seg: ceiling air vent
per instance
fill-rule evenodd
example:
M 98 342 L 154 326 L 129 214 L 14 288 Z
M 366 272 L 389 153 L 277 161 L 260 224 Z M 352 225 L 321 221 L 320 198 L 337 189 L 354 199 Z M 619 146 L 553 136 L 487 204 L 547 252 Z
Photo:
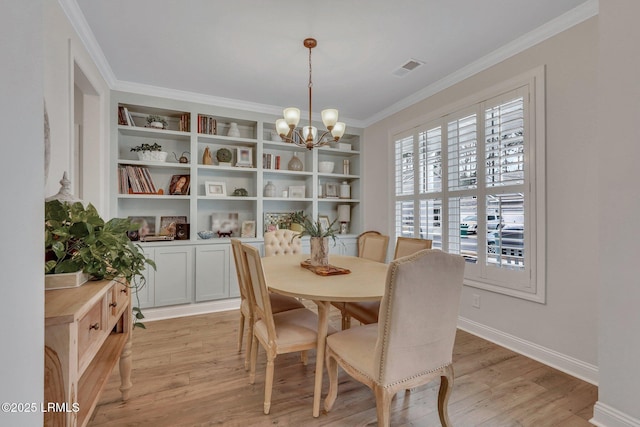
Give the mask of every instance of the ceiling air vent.
M 414 59 L 410 59 L 393 72 L 392 74 L 397 77 L 403 77 L 410 72 L 414 70 L 424 64 L 424 62 Z

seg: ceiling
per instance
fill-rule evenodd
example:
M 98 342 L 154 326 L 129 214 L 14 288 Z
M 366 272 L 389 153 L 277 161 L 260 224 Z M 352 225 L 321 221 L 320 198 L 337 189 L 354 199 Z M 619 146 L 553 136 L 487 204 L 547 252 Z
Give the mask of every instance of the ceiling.
M 519 46 L 531 45 L 588 17 L 583 10 L 598 0 L 366 0 L 217 0 L 109 0 L 60 0 L 94 58 L 112 87 L 145 85 L 231 100 L 274 112 L 285 106 L 296 106 L 307 111 L 308 50 L 301 44 L 305 37 L 316 37 L 318 45 L 313 51 L 313 112 L 333 106 L 347 123 L 368 124 L 423 98 L 456 76 L 464 77 L 470 66 L 484 67 L 512 55 Z M 391 74 L 411 58 L 425 63 L 401 79 Z

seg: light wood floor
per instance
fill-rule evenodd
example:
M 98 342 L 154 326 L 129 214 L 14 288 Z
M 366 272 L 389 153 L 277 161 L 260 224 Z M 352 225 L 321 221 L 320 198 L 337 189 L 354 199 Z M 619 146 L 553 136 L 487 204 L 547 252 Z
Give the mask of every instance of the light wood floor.
M 255 385 L 248 384 L 248 374 L 243 367 L 244 355 L 236 352 L 239 311 L 230 311 L 147 323 L 147 330 L 136 329 L 133 336 L 133 365 L 131 399 L 124 404 L 120 401 L 118 372 L 116 368 L 94 413 L 89 426 L 204 426 L 221 425 L 251 427 L 258 426 L 351 426 L 376 425 L 375 403 L 372 392 L 364 386 L 352 380 L 341 370 L 338 399 L 330 413 L 322 413 L 316 420 L 312 416 L 312 404 L 315 358 L 314 352 L 310 352 L 308 366 L 303 366 L 297 354 L 279 355 L 276 360 L 271 415 L 262 414 L 263 403 L 265 360 L 264 352 L 260 351 Z M 454 352 L 455 383 L 449 404 L 450 419 L 455 427 L 498 426 L 556 426 L 569 427 L 588 426 L 597 396 L 596 387 L 467 333 L 458 330 Z M 436 406 L 438 382 L 396 396 L 392 402 L 392 426 L 439 426 Z M 331 317 L 332 324 L 339 329 L 339 316 L 336 311 Z M 323 397 L 328 389 L 328 380 L 325 372 Z

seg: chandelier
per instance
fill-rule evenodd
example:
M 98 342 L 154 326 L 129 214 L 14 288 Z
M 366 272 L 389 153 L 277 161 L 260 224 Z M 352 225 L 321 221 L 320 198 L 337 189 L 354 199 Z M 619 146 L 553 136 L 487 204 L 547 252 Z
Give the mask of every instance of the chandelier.
M 303 43 L 305 47 L 309 49 L 309 73 L 308 90 L 309 98 L 308 121 L 308 126 L 303 126 L 301 130 L 296 128 L 300 120 L 300 109 L 296 108 L 287 108 L 283 110 L 283 118 L 276 120 L 276 131 L 284 142 L 292 143 L 310 150 L 316 147 L 326 145 L 333 141 L 337 142 L 344 134 L 346 127 L 345 122 L 338 122 L 338 109 L 326 109 L 321 112 L 322 120 L 327 130 L 317 139 L 317 127 L 312 126 L 312 70 L 311 53 L 313 48 L 317 46 L 317 41 L 312 38 L 306 38 Z

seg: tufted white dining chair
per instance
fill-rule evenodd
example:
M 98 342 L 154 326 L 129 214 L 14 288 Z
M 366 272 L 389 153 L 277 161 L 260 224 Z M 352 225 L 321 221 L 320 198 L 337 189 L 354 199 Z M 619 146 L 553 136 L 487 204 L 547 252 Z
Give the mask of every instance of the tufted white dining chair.
M 285 255 L 302 253 L 302 248 L 300 238 L 293 238 L 300 233 L 285 229 L 277 229 L 277 230 L 264 233 L 264 250 L 265 256 Z
M 245 325 L 245 320 L 247 324 L 247 350 L 245 356 L 245 370 L 249 370 L 249 365 L 252 343 L 254 320 L 252 298 L 252 293 L 249 288 L 247 277 L 246 263 L 244 262 L 241 241 L 237 239 L 231 239 L 231 242 L 241 299 L 240 310 L 240 322 L 238 334 L 238 352 L 242 352 L 242 347 Z M 304 308 L 303 304 L 295 298 L 277 294 L 269 293 L 272 312 L 277 313 L 300 308 Z
M 438 398 L 438 411 L 442 426 L 451 426 L 446 408 L 454 379 L 452 359 L 465 263 L 463 256 L 444 253 L 439 250 L 427 249 L 391 262 L 388 269 L 385 293 L 381 305 L 379 323 L 366 325 L 342 331 L 327 337 L 326 355 L 330 384 L 325 403 L 326 412 L 330 411 L 336 401 L 338 382 L 338 364 L 351 376 L 371 388 L 375 394 L 378 426 L 389 426 L 391 400 L 398 391 L 411 389 L 440 377 L 440 386 Z

